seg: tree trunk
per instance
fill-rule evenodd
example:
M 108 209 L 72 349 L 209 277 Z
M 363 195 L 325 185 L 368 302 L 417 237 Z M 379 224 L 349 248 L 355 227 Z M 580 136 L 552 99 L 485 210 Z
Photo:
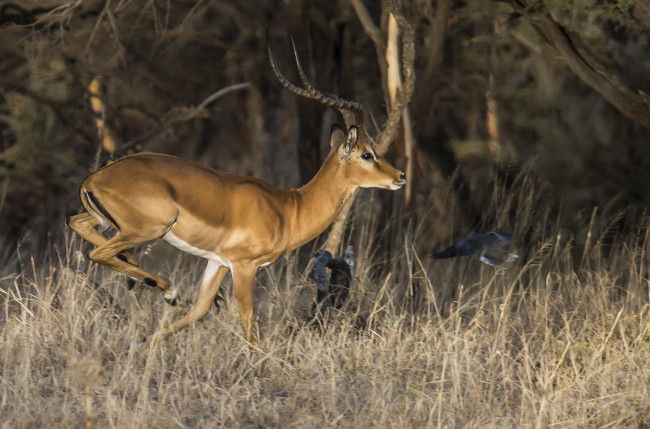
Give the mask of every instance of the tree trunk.
M 394 137 L 405 109 L 412 95 L 413 91 L 415 76 L 413 69 L 414 47 L 414 39 L 413 30 L 402 14 L 397 2 L 393 0 L 390 7 L 386 8 L 386 13 L 394 17 L 395 23 L 403 30 L 402 41 L 402 59 L 397 58 L 397 74 L 400 70 L 404 73 L 405 83 L 403 90 L 395 93 L 395 103 L 390 103 L 390 111 L 381 133 L 377 138 L 376 150 L 379 155 L 385 154 Z M 347 218 L 349 212 L 354 200 L 354 193 L 349 201 L 333 223 L 324 248 L 334 254 L 339 247 Z M 356 7 L 362 10 L 360 18 L 366 30 L 376 35 L 381 33 L 376 28 L 372 22 L 361 16 L 369 16 L 361 2 L 356 2 Z M 375 42 L 378 53 L 378 60 L 381 64 L 383 59 L 388 57 L 388 53 L 384 56 L 380 54 L 378 44 L 382 41 L 375 37 Z M 393 36 L 397 39 L 397 32 L 393 32 Z M 388 96 L 388 87 L 384 88 Z M 385 43 L 380 46 L 387 46 Z
M 402 81 L 400 73 L 399 44 L 399 29 L 394 16 L 390 13 L 388 28 L 388 40 L 386 52 L 387 71 L 387 88 L 391 109 L 396 108 L 398 92 L 402 90 Z M 404 155 L 406 159 L 406 172 L 407 182 L 405 192 L 405 211 L 409 211 L 411 207 L 412 203 L 414 188 L 414 174 L 415 170 L 413 166 L 414 158 L 414 141 L 409 109 L 407 105 L 403 110 L 402 114 L 401 129 L 403 133 Z

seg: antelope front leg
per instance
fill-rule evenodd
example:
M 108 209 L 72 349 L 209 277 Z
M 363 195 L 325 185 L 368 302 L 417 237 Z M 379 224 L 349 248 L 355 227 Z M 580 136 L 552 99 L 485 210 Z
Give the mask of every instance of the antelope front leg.
M 177 332 L 189 324 L 202 318 L 206 315 L 212 305 L 216 295 L 228 269 L 229 268 L 215 261 L 209 261 L 203 274 L 197 299 L 188 313 L 169 326 L 156 332 L 145 341 L 145 345 L 149 346 L 154 344 L 170 334 Z
M 233 284 L 235 296 L 237 300 L 241 318 L 243 325 L 246 339 L 251 347 L 257 347 L 257 334 L 255 326 L 254 295 L 253 297 L 255 275 L 258 267 L 251 267 L 246 265 L 242 266 L 233 267 Z

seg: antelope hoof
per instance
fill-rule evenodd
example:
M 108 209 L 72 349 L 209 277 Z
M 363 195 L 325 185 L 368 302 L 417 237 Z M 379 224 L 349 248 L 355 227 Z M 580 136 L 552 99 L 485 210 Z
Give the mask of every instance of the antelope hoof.
M 172 306 L 176 306 L 178 301 L 177 299 L 177 295 L 178 295 L 176 288 L 171 294 L 167 293 L 165 293 L 164 299 L 166 303 Z
M 130 292 L 137 284 L 139 280 L 135 278 L 130 276 L 127 276 L 127 287 Z
M 157 287 L 158 285 L 157 283 L 154 279 L 147 277 L 145 278 L 144 279 L 144 283 L 149 286 L 152 287 Z

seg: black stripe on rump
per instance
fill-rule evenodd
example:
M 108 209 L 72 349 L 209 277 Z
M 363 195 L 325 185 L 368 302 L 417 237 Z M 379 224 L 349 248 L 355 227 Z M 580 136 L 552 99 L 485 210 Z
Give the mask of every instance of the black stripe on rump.
M 93 193 L 86 190 L 84 190 L 84 194 L 85 194 L 89 204 L 106 219 L 117 229 L 120 230 L 120 227 L 114 219 L 106 210 L 100 202 L 94 195 Z

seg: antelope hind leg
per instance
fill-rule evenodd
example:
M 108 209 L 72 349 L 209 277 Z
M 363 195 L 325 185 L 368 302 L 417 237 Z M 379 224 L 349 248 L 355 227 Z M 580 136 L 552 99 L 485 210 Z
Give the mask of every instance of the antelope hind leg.
M 88 255 L 90 259 L 111 269 L 141 280 L 146 284 L 153 287 L 158 287 L 165 291 L 164 300 L 171 305 L 176 305 L 177 299 L 177 291 L 168 279 L 144 270 L 125 261 L 118 256 L 125 250 L 148 241 L 140 242 L 134 242 L 130 240 L 126 240 L 118 234 L 93 250 Z
M 87 241 L 98 247 L 102 245 L 109 240 L 95 229 L 99 222 L 95 217 L 86 212 L 84 212 L 78 215 L 72 216 L 68 219 L 68 226 L 80 236 Z M 116 255 L 116 257 L 134 266 L 139 267 L 140 265 L 139 261 L 129 252 L 122 252 Z

